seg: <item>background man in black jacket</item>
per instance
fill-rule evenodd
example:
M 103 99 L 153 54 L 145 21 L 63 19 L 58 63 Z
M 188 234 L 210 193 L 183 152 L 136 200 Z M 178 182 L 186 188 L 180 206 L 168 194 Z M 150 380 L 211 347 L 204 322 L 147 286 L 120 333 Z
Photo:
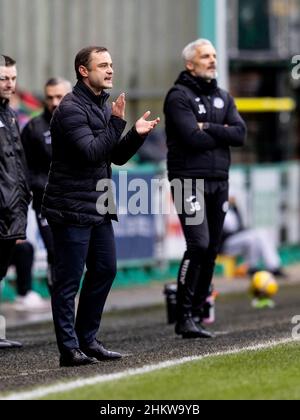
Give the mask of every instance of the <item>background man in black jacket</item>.
M 78 82 L 70 95 L 66 95 L 55 112 L 51 124 L 53 157 L 42 208 L 43 213 L 47 218 L 53 232 L 55 253 L 55 279 L 52 290 L 52 308 L 58 346 L 61 354 L 60 366 L 76 366 L 94 363 L 98 360 L 115 359 L 122 357 L 119 353 L 107 351 L 96 338 L 105 302 L 116 273 L 116 258 L 114 237 L 111 219 L 116 219 L 116 214 L 104 214 L 97 205 L 101 193 L 96 191 L 98 182 L 111 177 L 111 163 L 121 165 L 127 162 L 144 142 L 145 137 L 158 124 L 159 120 L 147 121 L 150 111 L 144 114 L 122 140 L 121 137 L 126 125 L 125 119 L 125 94 L 121 94 L 111 107 L 107 103 L 108 95 L 103 89 L 111 89 L 113 85 L 113 67 L 111 57 L 106 48 L 100 47 L 87 47 L 78 53 L 75 60 L 75 66 Z M 75 323 L 75 299 L 86 262 L 87 270 L 82 287 Z
M 52 158 L 52 151 L 50 127 L 50 123 L 53 113 L 58 106 L 64 96 L 72 90 L 72 86 L 70 82 L 61 78 L 51 78 L 46 83 L 44 88 L 45 98 L 45 107 L 42 114 L 32 119 L 24 128 L 21 135 L 22 141 L 26 156 L 29 172 L 29 182 L 30 188 L 33 194 L 33 208 L 36 214 L 36 218 L 40 233 L 47 250 L 48 264 L 48 285 L 50 290 L 53 282 L 54 274 L 53 262 L 54 260 L 54 249 L 52 233 L 47 221 L 41 214 L 41 208 L 43 195 L 48 179 L 48 175 Z
M 239 147 L 243 145 L 246 132 L 245 124 L 236 109 L 233 98 L 225 91 L 217 86 L 217 59 L 215 49 L 209 40 L 200 39 L 188 45 L 182 52 L 186 70 L 181 73 L 175 84 L 166 97 L 164 109 L 165 114 L 168 151 L 168 169 L 170 181 L 178 180 L 191 180 L 190 186 L 184 192 L 184 197 L 179 200 L 175 197 L 175 202 L 187 243 L 187 249 L 180 268 L 178 280 L 176 333 L 186 338 L 210 337 L 213 335 L 202 328 L 200 323 L 196 324 L 195 320 L 201 318 L 201 309 L 209 293 L 215 265 L 215 260 L 219 250 L 223 224 L 228 205 L 228 173 L 230 165 L 230 146 Z M 198 212 L 204 212 L 204 222 L 192 225 L 186 222 L 193 214 L 196 218 Z M 196 180 L 204 179 L 204 196 Z M 183 211 L 178 207 L 179 202 Z
M 16 62 L 9 57 L 0 55 L 0 281 L 5 277 L 17 238 L 18 239 L 25 239 L 26 235 L 27 216 L 28 206 L 30 199 L 30 193 L 26 176 L 26 166 L 24 152 L 22 147 L 18 125 L 15 114 L 9 106 L 9 102 L 15 90 L 16 86 L 17 75 Z M 0 337 L 0 348 L 21 347 L 20 343 L 8 341 L 4 337 Z

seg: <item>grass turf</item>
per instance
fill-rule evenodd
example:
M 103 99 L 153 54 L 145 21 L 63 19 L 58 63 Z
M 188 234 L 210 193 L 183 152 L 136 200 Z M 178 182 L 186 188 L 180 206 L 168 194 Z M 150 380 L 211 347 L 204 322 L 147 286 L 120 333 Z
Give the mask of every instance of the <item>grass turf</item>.
M 240 399 L 286 399 L 300 399 L 300 371 L 299 367 L 300 353 L 300 342 L 282 345 L 269 349 L 223 356 L 209 357 L 202 360 L 146 374 L 133 376 L 116 381 L 112 381 L 59 394 L 50 395 L 44 399 L 117 400 L 185 400 Z

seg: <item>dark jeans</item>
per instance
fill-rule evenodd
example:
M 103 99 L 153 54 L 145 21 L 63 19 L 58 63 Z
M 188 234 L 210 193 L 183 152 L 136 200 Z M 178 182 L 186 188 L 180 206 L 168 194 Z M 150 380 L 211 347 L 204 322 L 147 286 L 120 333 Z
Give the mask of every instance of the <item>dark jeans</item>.
M 204 223 L 191 226 L 187 225 L 186 220 L 191 215 L 184 211 L 179 216 L 187 244 L 187 250 L 184 255 L 180 268 L 178 276 L 177 309 L 177 314 L 179 319 L 189 314 L 197 314 L 201 309 L 210 291 L 215 265 L 215 261 L 220 248 L 221 236 L 228 203 L 228 181 L 205 181 L 204 200 Z M 196 182 L 193 182 L 193 187 L 189 193 L 185 192 L 185 197 L 189 195 L 196 197 Z
M 10 263 L 13 252 L 15 245 L 16 240 L 0 240 L 0 281 L 5 277 Z
M 116 274 L 116 256 L 114 234 L 111 221 L 107 221 L 100 225 L 87 227 L 80 227 L 51 224 L 54 241 L 55 261 L 55 280 L 52 287 L 52 307 L 55 329 L 59 351 L 63 354 L 65 350 L 87 346 L 95 340 L 99 328 L 103 310 L 107 297 Z M 75 297 L 79 290 L 81 278 L 86 264 L 87 269 L 81 291 L 76 320 L 75 319 Z
M 30 242 L 23 242 L 15 246 L 11 260 L 9 265 L 14 265 L 16 268 L 16 272 L 17 276 L 16 283 L 18 295 L 25 296 L 32 288 L 32 270 L 34 258 L 34 249 Z

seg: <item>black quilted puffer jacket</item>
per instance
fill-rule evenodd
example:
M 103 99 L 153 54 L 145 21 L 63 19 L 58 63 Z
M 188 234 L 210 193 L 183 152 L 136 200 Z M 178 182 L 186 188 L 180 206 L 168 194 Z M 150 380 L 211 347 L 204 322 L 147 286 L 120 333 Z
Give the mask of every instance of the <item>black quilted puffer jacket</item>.
M 143 143 L 145 138 L 140 137 L 134 126 L 122 139 L 121 137 L 126 125 L 125 121 L 111 114 L 111 108 L 107 101 L 109 95 L 104 92 L 99 96 L 95 95 L 83 82 L 79 81 L 74 88 L 72 93 L 66 95 L 54 113 L 50 127 L 52 142 L 52 161 L 42 207 L 42 214 L 47 218 L 49 223 L 67 224 L 77 226 L 87 226 L 99 224 L 103 221 L 104 217 L 96 206 L 102 192 L 97 191 L 97 185 L 99 181 L 111 178 L 111 162 L 122 166 L 132 157 Z M 115 208 L 111 208 L 108 215 L 112 219 L 117 219 Z

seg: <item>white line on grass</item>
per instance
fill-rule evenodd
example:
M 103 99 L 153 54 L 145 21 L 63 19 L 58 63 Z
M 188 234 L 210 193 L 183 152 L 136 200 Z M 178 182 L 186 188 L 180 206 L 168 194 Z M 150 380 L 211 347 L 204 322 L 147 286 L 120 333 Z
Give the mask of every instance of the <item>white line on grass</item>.
M 79 379 L 74 381 L 66 382 L 51 386 L 39 388 L 35 390 L 26 392 L 14 393 L 0 399 L 1 400 L 33 400 L 45 397 L 51 394 L 63 393 L 87 386 L 91 386 L 110 381 L 118 380 L 132 376 L 144 374 L 163 369 L 181 365 L 185 363 L 202 360 L 208 358 L 237 354 L 249 351 L 257 351 L 270 348 L 297 341 L 289 337 L 289 339 L 284 339 L 277 341 L 269 341 L 249 346 L 238 348 L 239 347 L 234 347 L 227 351 L 214 353 L 209 353 L 199 356 L 186 357 L 179 359 L 171 360 L 158 363 L 159 364 L 145 366 L 141 368 L 132 369 L 117 373 L 92 377 L 84 379 Z

